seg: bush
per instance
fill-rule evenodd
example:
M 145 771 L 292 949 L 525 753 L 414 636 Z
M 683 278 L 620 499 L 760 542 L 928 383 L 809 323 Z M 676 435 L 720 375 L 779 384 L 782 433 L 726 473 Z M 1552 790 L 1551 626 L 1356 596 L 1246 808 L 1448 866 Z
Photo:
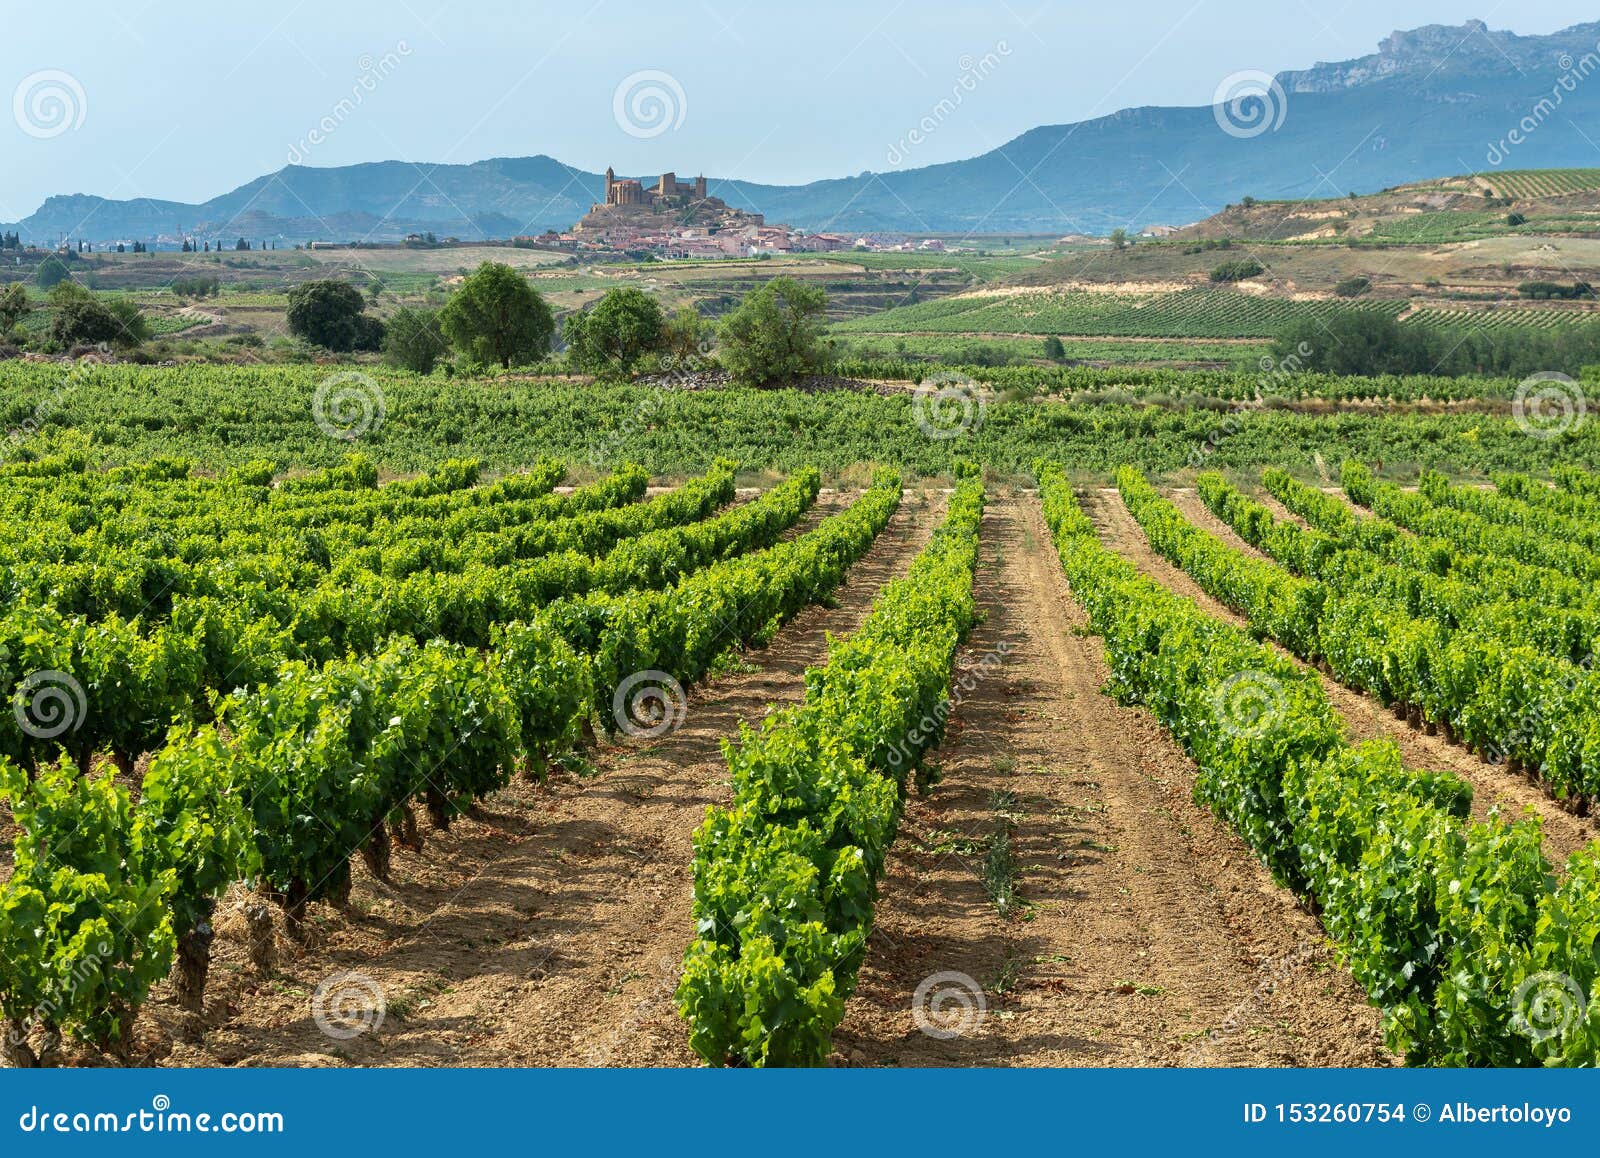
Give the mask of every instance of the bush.
M 450 347 L 440 325 L 438 311 L 407 307 L 402 307 L 389 319 L 384 344 L 385 361 L 390 365 L 426 375 L 432 372 L 439 359 Z
M 1256 277 L 1265 272 L 1265 267 L 1253 258 L 1245 258 L 1224 263 L 1211 271 L 1210 278 L 1213 283 L 1233 283 Z
M 1334 291 L 1337 296 L 1348 298 L 1359 297 L 1371 290 L 1371 280 L 1365 276 L 1355 275 L 1343 279 L 1336 284 Z

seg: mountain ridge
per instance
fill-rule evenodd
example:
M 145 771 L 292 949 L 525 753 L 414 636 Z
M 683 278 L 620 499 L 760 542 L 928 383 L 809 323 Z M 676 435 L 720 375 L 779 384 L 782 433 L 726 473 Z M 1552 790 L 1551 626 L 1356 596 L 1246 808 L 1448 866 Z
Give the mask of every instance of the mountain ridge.
M 1595 163 L 1597 149 L 1576 122 L 1600 113 L 1600 85 L 1561 89 L 1562 76 L 1600 64 L 1600 21 L 1530 37 L 1491 29 L 1482 20 L 1396 31 L 1370 56 L 1277 74 L 1283 105 L 1268 108 L 1269 126 L 1230 126 L 1230 107 L 1141 106 L 1076 123 L 1037 126 L 985 154 L 958 161 L 782 186 L 713 177 L 709 191 L 732 204 L 802 228 L 862 232 L 1106 232 L 1113 228 L 1199 220 L 1242 198 L 1316 198 L 1363 192 L 1487 166 L 1498 151 L 1506 168 L 1552 168 Z M 188 235 L 218 239 L 393 240 L 422 230 L 474 240 L 565 229 L 603 196 L 604 178 L 543 154 L 452 165 L 383 161 L 324 168 L 290 165 L 199 204 L 147 199 L 116 201 L 89 194 L 52 195 L 33 215 L 7 226 L 38 242 L 66 235 L 97 241 Z M 1561 98 L 1513 150 L 1499 147 L 1555 92 Z

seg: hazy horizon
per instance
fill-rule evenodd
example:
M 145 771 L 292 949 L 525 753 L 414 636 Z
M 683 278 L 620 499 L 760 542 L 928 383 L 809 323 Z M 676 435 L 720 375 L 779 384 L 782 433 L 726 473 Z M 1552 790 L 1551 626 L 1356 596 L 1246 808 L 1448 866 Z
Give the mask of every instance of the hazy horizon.
M 132 12 L 99 2 L 86 7 L 96 38 L 63 38 L 59 20 L 35 8 L 11 15 L 4 82 L 13 94 L 13 119 L 4 130 L 9 163 L 0 173 L 0 220 L 19 221 L 53 193 L 202 202 L 294 161 L 321 168 L 387 160 L 450 164 L 544 153 L 585 169 L 654 174 L 667 169 L 778 185 L 940 163 L 984 153 L 1034 127 L 1089 119 L 1129 107 L 1209 104 L 1222 77 L 1246 69 L 1274 73 L 1367 55 L 1393 30 L 1482 19 L 1495 29 L 1543 35 L 1596 17 L 1581 4 L 1544 0 L 1474 11 L 1445 1 L 1392 5 L 1353 0 L 1327 19 L 1306 4 L 1171 2 L 1084 12 L 1051 5 L 821 1 L 795 11 L 708 0 L 668 9 L 594 0 L 568 7 L 402 0 L 392 7 L 363 1 L 335 11 L 313 11 L 301 0 L 272 22 L 241 29 L 233 14 L 187 0 L 158 0 Z M 913 149 L 903 148 L 906 133 L 960 87 L 960 109 Z M 42 95 L 66 100 L 66 122 L 26 103 Z

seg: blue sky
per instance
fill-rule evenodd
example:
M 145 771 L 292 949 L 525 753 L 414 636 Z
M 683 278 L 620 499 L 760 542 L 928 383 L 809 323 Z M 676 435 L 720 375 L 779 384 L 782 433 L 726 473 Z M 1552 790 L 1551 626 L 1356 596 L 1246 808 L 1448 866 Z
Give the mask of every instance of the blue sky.
M 718 0 L 580 0 L 560 5 L 489 0 L 287 0 L 241 9 L 211 0 L 83 0 L 69 6 L 19 5 L 6 14 L 0 88 L 12 95 L 12 118 L 0 119 L 0 220 L 17 220 L 54 192 L 201 201 L 297 158 L 317 167 L 391 158 L 450 163 L 544 152 L 585 168 L 651 174 L 666 169 L 785 183 L 894 167 L 894 145 L 968 77 L 960 108 L 902 164 L 931 164 L 981 153 L 1036 125 L 1069 122 L 1145 104 L 1209 104 L 1221 78 L 1242 70 L 1278 71 L 1364 55 L 1394 28 L 1477 19 L 1521 33 L 1542 33 L 1597 18 L 1593 5 L 1558 0 L 1382 2 L 1371 0 L 1191 0 L 1089 5 L 1017 0 L 811 0 L 803 4 Z M 618 88 L 631 76 L 644 103 L 636 109 Z M 667 120 L 651 120 L 651 90 L 666 100 Z

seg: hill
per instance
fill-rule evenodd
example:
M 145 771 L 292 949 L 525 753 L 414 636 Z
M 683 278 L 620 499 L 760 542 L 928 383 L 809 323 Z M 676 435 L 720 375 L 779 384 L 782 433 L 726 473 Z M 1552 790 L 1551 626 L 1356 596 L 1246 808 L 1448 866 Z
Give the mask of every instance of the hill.
M 946 164 L 785 186 L 713 179 L 710 194 L 776 221 L 817 229 L 935 232 L 1107 232 L 1116 226 L 1195 222 L 1248 195 L 1264 200 L 1313 199 L 1386 189 L 1445 173 L 1506 168 L 1540 170 L 1590 163 L 1595 149 L 1582 124 L 1600 115 L 1600 86 L 1561 82 L 1600 64 L 1600 22 L 1541 36 L 1520 36 L 1474 21 L 1458 27 L 1433 26 L 1393 34 L 1369 57 L 1279 74 L 1267 123 L 1239 130 L 1230 106 L 1130 109 L 1090 121 L 1039 127 L 982 156 Z M 29 239 L 151 237 L 183 229 L 225 237 L 240 233 L 282 238 L 391 239 L 421 228 L 472 239 L 569 227 L 602 194 L 603 178 L 544 155 L 435 166 L 392 161 L 325 169 L 290 166 L 199 205 L 146 200 L 116 201 L 83 195 L 53 198 L 15 227 Z

